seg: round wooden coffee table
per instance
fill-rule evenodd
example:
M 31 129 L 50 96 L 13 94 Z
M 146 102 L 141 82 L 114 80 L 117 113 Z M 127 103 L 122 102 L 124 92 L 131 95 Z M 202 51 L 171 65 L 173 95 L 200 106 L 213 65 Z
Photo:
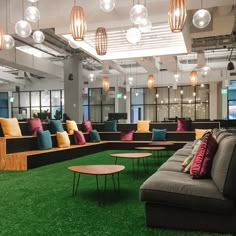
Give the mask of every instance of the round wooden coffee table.
M 153 141 L 148 144 L 151 146 L 169 146 L 174 145 L 174 142 L 170 141 Z
M 74 172 L 73 184 L 73 188 L 72 195 L 75 196 L 77 192 L 80 178 L 80 174 L 95 175 L 96 177 L 97 191 L 99 202 L 99 206 L 101 202 L 100 195 L 100 191 L 98 181 L 98 176 L 103 175 L 105 176 L 105 182 L 104 191 L 106 191 L 106 176 L 108 175 L 112 175 L 112 179 L 114 188 L 114 191 L 118 191 L 118 193 L 120 189 L 119 172 L 120 172 L 125 169 L 125 166 L 119 165 L 83 165 L 79 166 L 72 166 L 67 168 L 73 172 Z M 118 177 L 117 182 L 117 190 L 116 187 L 114 178 L 114 174 L 116 174 L 116 172 Z M 76 174 L 78 174 L 77 184 L 76 182 Z
M 139 168 L 139 160 L 142 159 L 143 161 L 144 171 L 147 172 L 148 170 L 148 161 L 145 166 L 145 162 L 144 159 L 151 156 L 153 154 L 151 153 L 139 153 L 135 152 L 137 153 L 120 153 L 110 154 L 111 156 L 116 158 L 115 160 L 115 164 L 117 164 L 117 159 L 119 158 L 132 159 L 133 165 L 133 173 L 134 171 L 134 161 L 136 158 L 138 165 L 138 170 Z

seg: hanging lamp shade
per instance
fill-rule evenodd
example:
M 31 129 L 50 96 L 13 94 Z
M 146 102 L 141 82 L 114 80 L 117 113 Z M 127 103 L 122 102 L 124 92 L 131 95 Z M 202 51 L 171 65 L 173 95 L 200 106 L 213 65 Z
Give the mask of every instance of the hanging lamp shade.
M 102 86 L 104 91 L 108 91 L 110 86 L 109 78 L 107 77 L 103 77 L 102 82 Z
M 185 0 L 170 0 L 169 7 L 168 16 L 168 20 L 170 28 L 172 32 L 181 32 L 184 26 L 185 20 L 186 22 L 187 13 Z
M 197 71 L 193 70 L 190 74 L 190 83 L 192 86 L 196 86 L 197 82 L 197 76 L 198 78 Z
M 80 41 L 84 40 L 85 34 L 87 30 L 87 26 L 86 19 L 84 13 L 83 8 L 79 6 L 74 6 L 72 9 L 70 17 L 70 30 L 74 40 L 76 41 Z
M 2 30 L 0 28 L 0 49 L 1 51 L 4 47 L 4 35 Z
M 100 28 L 97 28 L 96 33 L 96 51 L 98 55 L 105 55 L 107 51 L 107 38 L 106 29 L 102 27 L 98 27 Z
M 147 87 L 150 89 L 152 89 L 154 86 L 155 79 L 153 75 L 151 73 L 148 77 L 147 82 Z

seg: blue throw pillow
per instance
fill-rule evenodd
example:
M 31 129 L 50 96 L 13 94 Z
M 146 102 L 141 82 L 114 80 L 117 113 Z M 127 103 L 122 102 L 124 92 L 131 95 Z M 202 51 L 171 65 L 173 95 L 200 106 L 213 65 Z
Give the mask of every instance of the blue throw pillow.
M 97 130 L 92 130 L 89 132 L 90 136 L 90 141 L 93 142 L 100 142 L 101 141 L 99 133 L 98 134 Z
M 37 137 L 38 149 L 43 150 L 50 149 L 52 148 L 52 144 L 51 135 L 49 130 L 44 130 L 46 131 L 37 131 Z
M 62 124 L 60 120 L 50 120 L 50 130 L 52 134 L 56 134 L 58 132 L 63 132 L 64 130 Z
M 166 136 L 167 130 L 165 129 L 152 129 L 152 141 L 166 141 Z
M 105 121 L 104 124 L 105 131 L 110 132 L 117 132 L 117 121 L 115 120 L 111 120 L 109 121 Z

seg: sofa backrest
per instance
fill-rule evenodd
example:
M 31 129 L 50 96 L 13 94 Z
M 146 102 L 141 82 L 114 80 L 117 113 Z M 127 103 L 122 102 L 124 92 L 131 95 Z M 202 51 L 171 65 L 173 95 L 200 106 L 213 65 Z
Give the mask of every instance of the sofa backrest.
M 236 190 L 235 186 L 236 180 L 236 136 L 234 135 L 231 135 L 224 137 L 220 142 L 216 153 L 213 160 L 211 172 L 211 175 L 214 182 L 218 188 L 220 192 L 222 192 L 224 196 L 228 197 L 231 199 L 236 199 Z
M 232 136 L 233 134 L 229 132 L 225 131 L 227 130 L 223 130 L 221 131 L 217 134 L 214 136 L 216 136 L 216 140 L 219 145 L 220 143 L 224 138 L 228 136 Z

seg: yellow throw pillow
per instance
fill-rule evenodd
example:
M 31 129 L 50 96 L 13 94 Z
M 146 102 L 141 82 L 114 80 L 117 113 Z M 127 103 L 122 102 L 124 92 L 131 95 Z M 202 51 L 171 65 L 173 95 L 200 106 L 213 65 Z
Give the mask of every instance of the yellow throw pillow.
M 19 126 L 18 120 L 15 118 L 1 118 L 0 121 L 4 136 L 7 136 L 18 137 L 22 136 L 21 130 Z
M 150 121 L 148 120 L 138 120 L 137 123 L 137 132 L 149 132 Z
M 202 138 L 202 137 L 205 133 L 213 131 L 210 129 L 195 129 L 195 139 L 199 139 Z
M 78 130 L 78 128 L 76 122 L 73 120 L 66 120 L 66 123 L 67 131 L 69 134 L 73 134 L 75 129 L 77 132 Z
M 69 147 L 70 145 L 70 140 L 67 132 L 65 131 L 63 132 L 57 132 L 56 135 L 58 147 L 62 148 Z

